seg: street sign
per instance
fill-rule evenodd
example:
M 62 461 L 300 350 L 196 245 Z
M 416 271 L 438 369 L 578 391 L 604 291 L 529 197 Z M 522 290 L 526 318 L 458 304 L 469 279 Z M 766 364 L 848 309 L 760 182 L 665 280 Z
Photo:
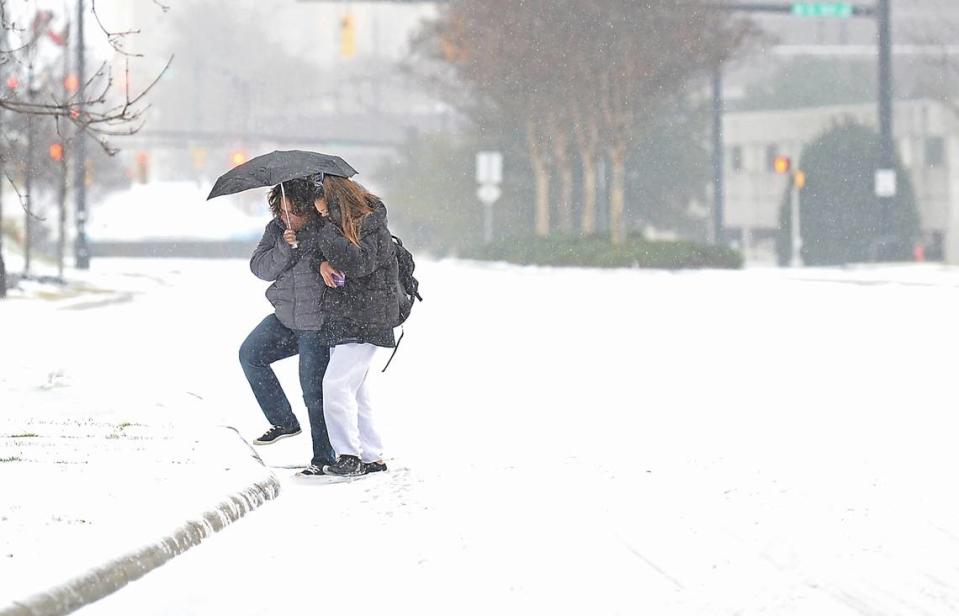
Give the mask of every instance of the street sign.
M 897 193 L 897 175 L 895 169 L 878 169 L 875 173 L 875 193 L 878 198 L 888 198 L 895 197 Z
M 502 183 L 502 164 L 503 160 L 501 152 L 495 151 L 479 151 L 476 156 L 476 181 L 480 184 L 498 184 Z
M 501 195 L 501 190 L 498 185 L 490 184 L 482 184 L 477 191 L 477 196 L 481 202 L 482 202 L 486 205 L 491 205 L 499 199 Z
M 852 3 L 842 2 L 802 2 L 792 4 L 792 12 L 794 16 L 809 17 L 824 17 L 849 18 L 853 16 L 854 10 Z

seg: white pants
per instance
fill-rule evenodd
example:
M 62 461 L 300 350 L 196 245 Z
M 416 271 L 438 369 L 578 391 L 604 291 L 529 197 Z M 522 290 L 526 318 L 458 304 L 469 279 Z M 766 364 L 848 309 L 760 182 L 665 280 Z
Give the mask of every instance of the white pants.
M 382 460 L 382 444 L 372 422 L 372 411 L 367 380 L 369 369 L 378 347 L 370 344 L 353 344 L 342 344 L 331 348 L 330 361 L 323 380 L 324 413 L 331 444 L 337 456 L 346 455 L 358 456 L 364 463 Z

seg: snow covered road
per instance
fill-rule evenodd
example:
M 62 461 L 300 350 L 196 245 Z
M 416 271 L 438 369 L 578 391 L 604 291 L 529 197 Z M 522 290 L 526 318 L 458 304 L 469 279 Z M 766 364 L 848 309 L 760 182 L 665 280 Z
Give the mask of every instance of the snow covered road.
M 438 613 L 671 614 L 954 614 L 959 608 L 959 501 L 949 487 L 957 464 L 954 359 L 959 343 L 959 271 L 935 267 L 787 272 L 773 270 L 680 273 L 541 269 L 426 261 L 418 269 L 425 301 L 416 307 L 398 357 L 378 382 L 379 418 L 393 471 L 342 485 L 308 485 L 291 478 L 293 470 L 276 469 L 284 485 L 280 498 L 125 589 L 80 611 L 84 616 L 116 614 Z M 56 414 L 79 406 L 92 417 L 175 425 L 187 434 L 197 425 L 232 424 L 251 437 L 265 428 L 235 359 L 242 338 L 268 310 L 262 287 L 240 262 L 101 260 L 98 275 L 138 281 L 129 301 L 84 310 L 36 309 L 37 300 L 15 300 L 0 308 L 16 357 L 4 352 L 0 392 L 21 414 Z M 266 462 L 279 467 L 307 462 L 310 444 L 306 435 L 260 450 Z M 293 359 L 278 370 L 292 400 L 299 400 Z M 63 386 L 41 391 L 24 386 L 59 370 Z

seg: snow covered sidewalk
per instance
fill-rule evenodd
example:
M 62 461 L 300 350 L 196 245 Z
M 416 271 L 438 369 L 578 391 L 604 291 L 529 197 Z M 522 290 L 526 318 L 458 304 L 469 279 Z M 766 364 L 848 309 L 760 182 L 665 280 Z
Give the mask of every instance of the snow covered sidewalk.
M 186 550 L 277 495 L 280 484 L 235 431 L 225 428 L 200 430 L 191 435 L 177 434 L 169 427 L 78 420 L 13 422 L 0 420 L 0 614 L 48 615 L 66 613 L 112 592 Z
M 209 374 L 230 366 L 235 379 L 225 389 L 245 385 L 235 359 L 236 343 L 200 343 L 197 339 L 214 317 L 179 297 L 173 289 L 186 264 L 172 260 L 159 263 L 98 261 L 92 272 L 70 271 L 66 286 L 24 280 L 0 307 L 0 614 L 59 614 L 99 597 L 140 576 L 277 495 L 280 485 L 236 431 L 221 426 L 234 424 L 229 404 L 218 406 L 228 411 L 211 417 L 206 391 L 221 388 Z M 234 329 L 223 318 L 229 335 L 242 336 L 245 324 Z M 189 263 L 194 274 L 204 271 L 205 263 Z M 195 326 L 180 332 L 179 324 L 192 320 Z

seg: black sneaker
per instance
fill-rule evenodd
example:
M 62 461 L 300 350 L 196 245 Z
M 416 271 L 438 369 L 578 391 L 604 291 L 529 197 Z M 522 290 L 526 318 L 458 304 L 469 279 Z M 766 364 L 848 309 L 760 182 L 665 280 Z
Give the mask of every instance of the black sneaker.
M 347 455 L 343 455 L 338 457 L 337 461 L 332 465 L 327 465 L 322 468 L 325 474 L 345 477 L 358 476 L 365 473 L 364 465 L 357 456 Z
M 319 466 L 315 465 L 311 465 L 301 471 L 296 475 L 303 477 L 310 477 L 321 476 L 325 475 L 323 468 Z
M 381 461 L 377 462 L 363 463 L 364 469 L 364 473 L 369 474 L 367 473 L 383 472 L 388 470 L 387 466 L 384 462 Z
M 269 445 L 281 439 L 297 435 L 301 433 L 301 429 L 299 426 L 293 427 L 273 426 L 260 437 L 253 441 L 253 444 L 258 445 Z

